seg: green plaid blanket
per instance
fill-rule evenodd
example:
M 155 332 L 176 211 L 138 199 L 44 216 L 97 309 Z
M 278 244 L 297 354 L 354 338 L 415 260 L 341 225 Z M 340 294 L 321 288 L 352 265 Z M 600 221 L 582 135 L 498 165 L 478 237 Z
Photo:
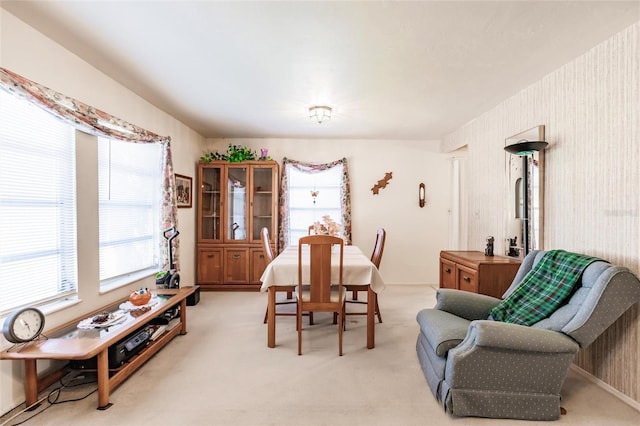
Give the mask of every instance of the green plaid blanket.
M 600 259 L 579 254 L 567 252 L 563 250 L 549 250 L 536 265 L 524 278 L 517 288 L 505 299 L 498 305 L 490 311 L 490 319 L 503 322 L 525 325 L 529 326 L 551 315 L 567 298 L 571 293 L 575 285 L 579 280 L 585 268 L 591 263 Z

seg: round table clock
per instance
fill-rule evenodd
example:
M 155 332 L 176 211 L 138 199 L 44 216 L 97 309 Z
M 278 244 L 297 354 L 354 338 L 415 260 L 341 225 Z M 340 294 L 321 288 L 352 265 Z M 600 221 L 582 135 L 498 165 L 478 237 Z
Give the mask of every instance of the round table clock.
M 3 326 L 3 335 L 10 343 L 22 343 L 31 341 L 38 337 L 44 328 L 45 322 L 45 316 L 40 310 L 34 307 L 27 307 L 12 312 L 5 320 Z

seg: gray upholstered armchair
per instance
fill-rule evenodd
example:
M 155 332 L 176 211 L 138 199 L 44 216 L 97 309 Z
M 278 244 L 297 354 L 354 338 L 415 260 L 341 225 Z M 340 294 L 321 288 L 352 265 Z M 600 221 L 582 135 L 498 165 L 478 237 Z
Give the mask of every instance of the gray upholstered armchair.
M 560 417 L 560 391 L 576 352 L 591 343 L 632 305 L 640 299 L 640 280 L 626 268 L 615 266 L 603 261 L 595 261 L 585 269 L 569 300 L 547 318 L 528 326 L 488 320 L 489 313 L 501 300 L 488 296 L 448 289 L 438 289 L 436 308 L 423 310 L 416 314 L 420 329 L 416 347 L 419 360 L 430 389 L 446 411 L 452 415 L 539 420 L 554 420 Z M 542 257 L 544 252 L 534 251 L 525 258 L 512 284 L 504 295 L 508 296 Z

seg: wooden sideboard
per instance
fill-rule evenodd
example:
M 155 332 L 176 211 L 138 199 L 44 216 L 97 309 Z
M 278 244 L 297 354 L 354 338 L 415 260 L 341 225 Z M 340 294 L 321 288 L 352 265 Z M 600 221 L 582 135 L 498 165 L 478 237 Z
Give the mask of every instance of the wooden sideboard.
M 477 251 L 440 251 L 440 278 L 439 287 L 455 289 L 478 293 L 500 298 L 511 284 L 520 266 L 521 261 L 519 259 L 501 256 L 485 256 L 483 252 Z
M 157 295 L 157 303 L 148 311 L 138 316 L 127 314 L 124 322 L 103 329 L 79 330 L 76 325 L 82 320 L 104 311 L 113 312 L 119 309 L 120 304 L 128 300 L 127 297 L 53 329 L 44 331 L 43 335 L 47 337 L 21 345 L 15 345 L 1 352 L 0 359 L 24 361 L 25 378 L 24 379 L 26 406 L 30 407 L 37 402 L 38 393 L 61 377 L 62 371 L 55 371 L 43 377 L 38 377 L 36 363 L 38 359 L 86 360 L 97 356 L 97 365 L 98 409 L 105 409 L 111 406 L 109 399 L 109 393 L 176 336 L 186 334 L 187 298 L 195 292 L 195 287 L 182 287 L 178 289 L 163 289 L 153 290 Z M 180 306 L 179 321 L 176 326 L 166 331 L 154 341 L 150 343 L 118 369 L 109 369 L 109 347 L 147 324 L 168 310 Z

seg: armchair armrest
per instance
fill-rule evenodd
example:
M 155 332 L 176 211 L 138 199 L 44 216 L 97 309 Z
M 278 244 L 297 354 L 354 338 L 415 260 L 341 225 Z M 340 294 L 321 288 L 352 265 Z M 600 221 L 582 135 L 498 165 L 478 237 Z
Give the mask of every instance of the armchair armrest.
M 473 403 L 477 407 L 482 406 L 489 407 L 487 413 L 495 411 L 499 400 L 508 406 L 507 401 L 517 402 L 517 411 L 526 418 L 556 419 L 560 415 L 559 394 L 568 370 L 579 348 L 577 342 L 560 332 L 488 320 L 471 321 L 467 334 L 462 342 L 448 352 L 442 391 L 452 412 L 465 413 L 465 401 Z M 545 405 L 547 413 L 543 418 L 537 411 L 523 415 L 524 406 L 530 404 L 537 409 Z M 512 415 L 514 411 L 506 410 Z
M 562 333 L 544 329 L 539 329 L 521 325 L 488 320 L 478 320 L 472 322 L 465 338 L 458 347 L 471 345 L 515 351 L 542 353 L 575 353 L 580 348 L 576 341 Z
M 442 310 L 471 321 L 476 320 L 487 319 L 491 309 L 500 303 L 500 299 L 485 295 L 458 290 L 441 288 L 437 290 L 436 298 L 437 300 L 436 309 Z

